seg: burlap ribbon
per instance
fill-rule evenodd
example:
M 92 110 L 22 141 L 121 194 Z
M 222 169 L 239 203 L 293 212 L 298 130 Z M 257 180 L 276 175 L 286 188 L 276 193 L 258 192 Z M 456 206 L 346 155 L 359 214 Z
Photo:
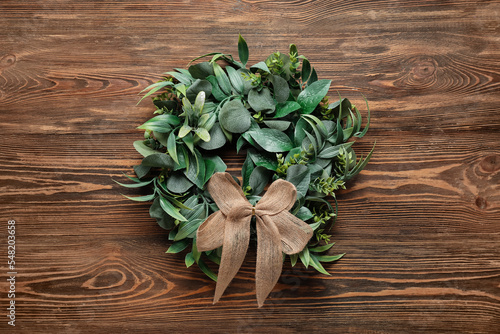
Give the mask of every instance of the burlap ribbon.
M 280 277 L 283 263 L 283 252 L 287 254 L 294 254 L 303 250 L 313 233 L 312 228 L 307 224 L 289 212 L 296 200 L 297 191 L 294 185 L 287 181 L 280 179 L 273 182 L 266 193 L 254 207 L 249 203 L 240 187 L 228 173 L 216 173 L 210 179 L 207 188 L 220 210 L 210 215 L 197 231 L 197 247 L 199 251 L 208 251 L 223 246 L 220 266 L 214 299 L 214 304 L 218 301 L 229 284 L 239 270 L 245 257 L 248 248 L 250 236 L 250 224 L 252 216 L 256 216 L 257 241 L 256 292 L 259 307 L 261 307 Z

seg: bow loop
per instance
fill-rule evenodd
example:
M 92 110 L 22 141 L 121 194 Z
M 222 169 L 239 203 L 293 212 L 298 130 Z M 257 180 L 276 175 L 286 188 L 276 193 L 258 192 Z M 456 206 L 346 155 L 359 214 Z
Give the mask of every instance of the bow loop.
M 269 189 L 255 207 L 249 203 L 240 187 L 228 173 L 215 173 L 208 183 L 207 188 L 220 210 L 210 215 L 197 231 L 197 247 L 199 251 L 208 251 L 223 246 L 214 302 L 217 302 L 243 263 L 248 247 L 250 236 L 250 224 L 252 216 L 256 215 L 257 231 L 257 257 L 256 280 L 257 300 L 260 308 L 279 279 L 283 263 L 282 254 L 294 254 L 300 252 L 307 244 L 313 233 L 312 228 L 307 224 L 289 212 L 296 200 L 297 191 L 294 185 L 287 181 L 279 179 L 272 183 Z

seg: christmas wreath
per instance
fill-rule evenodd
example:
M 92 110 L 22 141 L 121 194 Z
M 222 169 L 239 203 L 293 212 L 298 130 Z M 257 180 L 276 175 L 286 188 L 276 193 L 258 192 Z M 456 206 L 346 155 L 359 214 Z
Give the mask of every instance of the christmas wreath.
M 370 116 L 367 102 L 367 123 L 362 129 L 362 118 L 358 108 L 346 98 L 339 98 L 330 103 L 328 96 L 331 80 L 319 80 L 317 73 L 306 57 L 299 55 L 295 44 L 290 45 L 288 55 L 276 51 L 265 60 L 248 67 L 249 52 L 246 41 L 239 35 L 238 46 L 239 61 L 225 53 L 210 53 L 194 59 L 186 68 L 164 73 L 164 77 L 141 92 L 144 98 L 152 97 L 156 115 L 137 128 L 145 130 L 143 140 L 134 141 L 134 147 L 143 157 L 141 164 L 133 167 L 137 177 L 126 176 L 134 183 L 118 183 L 128 188 L 151 187 L 151 195 L 127 198 L 136 201 L 153 201 L 149 211 L 163 229 L 169 230 L 168 238 L 173 241 L 166 253 L 178 253 L 190 248 L 184 258 L 187 268 L 196 263 L 207 276 L 217 281 L 217 276 L 207 264 L 207 260 L 221 266 L 215 301 L 241 266 L 242 258 L 226 260 L 224 284 L 219 281 L 222 269 L 221 259 L 246 253 L 249 239 L 257 239 L 258 261 L 273 261 L 277 268 L 269 279 L 265 277 L 268 267 L 257 268 L 257 294 L 260 306 L 276 282 L 281 272 L 281 263 L 288 257 L 294 267 L 300 258 L 305 267 L 311 266 L 321 273 L 329 275 L 321 263 L 335 261 L 344 255 L 325 255 L 334 244 L 328 231 L 337 214 L 336 190 L 345 188 L 346 183 L 367 165 L 374 149 L 364 158 L 356 158 L 351 138 L 364 136 L 369 128 Z M 239 179 L 226 173 L 226 165 L 219 153 L 227 149 L 246 154 Z M 278 243 L 273 260 L 268 260 L 267 248 Z M 272 225 L 269 238 L 259 237 L 259 225 L 262 231 Z M 229 232 L 239 223 L 245 233 Z M 292 235 L 282 236 L 292 230 Z

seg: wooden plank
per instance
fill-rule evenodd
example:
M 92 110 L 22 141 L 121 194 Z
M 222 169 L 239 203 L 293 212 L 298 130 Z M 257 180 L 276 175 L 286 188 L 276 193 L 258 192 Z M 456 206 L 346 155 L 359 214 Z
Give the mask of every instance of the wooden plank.
M 360 333 L 497 333 L 500 325 L 500 50 L 498 35 L 500 3 L 496 1 L 253 1 L 75 1 L 6 1 L 0 2 L 0 151 L 1 253 L 6 254 L 7 220 L 16 219 L 16 258 L 18 274 L 16 284 L 16 332 L 35 333 L 173 332 L 178 333 L 301 333 L 305 332 Z M 143 135 L 135 128 L 151 116 L 152 108 L 147 100 L 136 106 L 139 92 L 171 68 L 185 67 L 192 58 L 215 50 L 235 54 L 238 32 L 244 36 L 250 47 L 250 64 L 275 51 L 285 52 L 293 42 L 317 69 L 321 78 L 332 79 L 331 100 L 339 94 L 349 98 L 366 114 L 363 95 L 367 97 L 372 115 L 370 132 L 354 146 L 366 156 L 376 140 L 376 151 L 368 167 L 339 195 L 340 215 L 332 231 L 336 244 L 330 254 L 347 253 L 339 262 L 326 266 L 332 275 L 327 276 L 286 263 L 283 276 L 263 308 L 257 309 L 254 288 L 255 244 L 240 272 L 218 304 L 211 305 L 215 284 L 196 268 L 185 268 L 183 254 L 164 254 L 171 243 L 166 234 L 148 215 L 148 204 L 130 202 L 119 194 L 140 195 L 148 192 L 120 188 L 112 180 L 125 181 L 122 172 L 129 173 L 140 158 L 131 144 Z M 222 153 L 231 173 L 237 176 L 244 157 L 225 147 Z M 0 282 L 0 306 L 7 308 L 9 286 Z M 0 272 L 7 276 L 7 256 L 2 255 Z M 4 317 L 0 332 L 12 330 Z

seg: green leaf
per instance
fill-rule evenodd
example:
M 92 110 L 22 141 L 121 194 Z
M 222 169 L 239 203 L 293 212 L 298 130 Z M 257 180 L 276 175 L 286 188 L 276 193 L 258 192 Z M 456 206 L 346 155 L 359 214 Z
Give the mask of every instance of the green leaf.
M 198 146 L 206 150 L 212 150 L 220 148 L 225 145 L 226 141 L 226 138 L 220 126 L 219 122 L 216 122 L 209 132 L 210 138 L 211 139 L 207 142 L 202 141 L 198 145 Z
M 177 154 L 177 149 L 176 138 L 174 132 L 172 131 L 169 135 L 167 141 L 167 149 L 168 153 L 173 160 L 174 160 L 176 164 L 179 164 L 179 160 Z
M 293 165 L 288 168 L 287 173 L 286 180 L 293 184 L 296 188 L 298 193 L 305 197 L 309 188 L 310 180 L 310 175 L 309 170 L 306 165 L 297 164 L 299 165 Z
M 266 87 L 259 91 L 255 88 L 250 90 L 248 96 L 248 102 L 253 110 L 257 112 L 262 111 L 274 111 L 275 109 L 276 103 L 271 94 L 270 90 Z
M 277 104 L 276 108 L 276 112 L 274 118 L 280 118 L 286 116 L 291 113 L 300 109 L 302 107 L 297 102 L 293 101 L 287 101 L 284 103 Z
M 318 158 L 327 159 L 331 159 L 339 155 L 339 150 L 342 148 L 346 149 L 351 147 L 354 143 L 355 142 L 349 142 L 347 143 L 341 144 L 333 146 L 328 147 L 324 149 L 318 154 Z
M 265 128 L 260 129 L 246 132 L 265 150 L 269 152 L 285 152 L 290 150 L 293 148 L 293 144 L 289 137 L 284 133 L 280 131 L 273 129 Z
M 318 81 L 318 78 L 316 70 L 313 68 L 312 67 L 312 72 L 307 83 L 307 86 L 311 85 L 313 83 Z
M 250 158 L 256 166 L 261 166 L 266 168 L 267 169 L 274 171 L 278 168 L 278 162 L 276 156 L 276 155 L 258 151 L 254 149 L 248 149 L 247 153 L 247 157 L 251 157 Z
M 168 114 L 163 114 L 152 118 L 137 128 L 147 130 L 154 131 L 162 133 L 170 132 L 172 128 L 171 126 L 176 126 L 180 124 L 180 119 L 176 116 Z
M 211 64 L 208 62 L 203 62 L 196 64 L 189 67 L 188 70 L 192 77 L 196 79 L 205 79 L 209 76 L 214 74 L 213 68 Z
M 150 194 L 152 195 L 139 196 L 135 197 L 131 197 L 124 195 L 123 196 L 131 200 L 140 202 L 144 202 L 153 200 L 155 198 L 155 194 Z
M 172 82 L 168 81 L 162 81 L 153 84 L 147 87 L 139 93 L 145 92 L 143 91 L 149 90 L 149 92 L 144 95 L 139 101 L 137 104 L 139 104 L 142 100 L 158 91 L 159 90 L 167 86 L 172 86 L 173 84 Z
M 140 165 L 137 165 L 133 167 L 134 169 L 134 171 L 139 179 L 142 178 L 148 174 L 151 168 L 152 167 Z
M 186 239 L 178 241 L 177 241 L 172 244 L 168 249 L 166 252 L 167 253 L 174 254 L 178 253 L 182 251 L 188 247 L 190 243 L 190 241 Z
M 181 84 L 186 85 L 190 85 L 192 82 L 194 78 L 193 79 L 188 71 L 185 71 L 184 73 L 183 69 L 174 69 L 180 72 L 169 71 L 171 72 L 165 72 L 164 74 L 170 75 L 179 81 Z
M 196 149 L 194 159 L 190 159 L 189 165 L 189 169 L 184 172 L 184 173 L 189 180 L 196 185 L 199 189 L 203 189 L 205 182 L 205 164 L 203 159 L 200 153 Z
M 155 153 L 157 154 L 152 154 L 148 156 L 143 159 L 141 164 L 144 166 L 155 167 L 174 169 L 175 163 L 172 158 L 168 155 L 164 153 Z
M 305 206 L 302 206 L 295 215 L 298 218 L 304 221 L 306 221 L 312 218 L 313 216 L 312 211 L 311 213 L 310 209 Z
M 188 133 L 186 136 L 182 137 L 183 142 L 184 142 L 191 152 L 194 154 L 194 137 L 192 133 Z M 188 163 L 187 165 L 189 166 Z M 187 158 L 186 160 L 188 160 Z
M 208 159 L 204 159 L 205 165 L 205 170 L 204 183 L 208 182 L 208 181 L 214 173 L 216 168 L 215 162 L 212 161 Z
M 310 62 L 306 59 L 304 57 L 302 64 L 301 76 L 302 82 L 307 82 L 308 78 L 309 79 L 311 72 L 311 67 Z
M 166 182 L 166 186 L 169 191 L 174 193 L 181 194 L 182 194 L 188 191 L 193 185 L 193 183 L 188 180 L 185 176 L 179 172 L 175 173 L 174 173 L 167 178 Z
M 285 79 L 280 76 L 276 75 L 273 75 L 271 80 L 273 85 L 274 97 L 278 103 L 282 103 L 286 102 L 289 97 L 290 93 L 290 91 L 288 83 Z
M 311 114 L 321 101 L 327 94 L 331 84 L 331 80 L 321 80 L 315 82 L 307 87 L 301 92 L 297 98 L 297 102 L 301 105 L 303 114 Z
M 258 195 L 262 192 L 269 182 L 272 172 L 265 168 L 261 166 L 257 166 L 252 172 L 249 179 L 249 184 L 252 189 L 252 194 L 254 195 Z
M 220 65 L 219 65 L 215 62 L 214 61 L 213 65 L 215 76 L 220 87 L 225 94 L 230 95 L 231 93 L 231 85 L 229 79 L 227 75 Z
M 217 276 L 206 264 L 201 258 L 198 262 L 198 265 L 201 270 L 210 278 L 214 281 L 217 282 Z
M 159 226 L 163 228 L 163 229 L 170 230 L 175 226 L 175 219 L 170 216 L 161 208 L 160 201 L 160 197 L 156 197 L 153 203 L 150 207 L 149 211 L 150 217 L 156 219 L 157 222 Z
M 181 215 L 179 211 L 180 209 L 173 206 L 174 205 L 167 200 L 167 199 L 162 196 L 160 198 L 160 204 L 163 210 L 172 217 L 180 221 L 186 221 L 186 218 L 182 215 Z M 180 239 L 176 239 L 174 240 L 178 240 Z
M 270 73 L 270 71 L 265 62 L 260 62 L 256 64 L 251 66 L 250 69 L 253 73 L 257 72 L 257 70 L 260 70 L 266 73 Z
M 242 78 L 239 72 L 238 72 L 233 68 L 229 66 L 225 68 L 229 76 L 230 81 L 236 92 L 240 94 L 244 91 L 244 86 Z
M 187 221 L 181 224 L 177 234 L 174 240 L 175 241 L 181 240 L 185 238 L 189 235 L 196 231 L 200 225 L 204 222 L 204 219 L 192 219 L 194 220 Z
M 227 168 L 226 164 L 224 162 L 219 156 L 215 155 L 213 156 L 206 156 L 204 157 L 205 161 L 208 160 L 212 161 L 214 163 L 215 167 L 215 172 L 225 172 Z
M 241 62 L 245 67 L 247 63 L 249 56 L 249 52 L 247 44 L 244 38 L 243 38 L 240 33 L 238 41 L 238 55 Z
M 179 135 L 179 138 L 183 138 L 188 134 L 189 134 L 192 129 L 193 128 L 186 123 L 179 129 L 178 137 Z
M 310 256 L 309 250 L 306 246 L 299 254 L 299 257 L 302 262 L 307 269 L 310 264 L 311 257 Z
M 249 181 L 251 174 L 253 171 L 255 167 L 253 162 L 250 156 L 247 151 L 247 155 L 242 167 L 242 169 L 243 189 L 244 189 L 249 185 Z
M 325 245 L 312 248 L 309 248 L 310 252 L 315 252 L 319 253 L 324 252 L 330 249 L 336 243 L 330 243 Z
M 187 268 L 188 268 L 194 264 L 195 262 L 195 260 L 192 252 L 188 253 L 187 253 L 185 257 L 185 263 Z
M 321 262 L 331 262 L 336 261 L 343 257 L 345 254 L 344 252 L 343 254 L 333 255 L 335 256 L 321 255 L 317 255 L 316 258 Z
M 131 184 L 127 184 L 121 183 L 115 180 L 112 180 L 116 183 L 121 186 L 128 188 L 136 188 L 145 186 L 151 184 L 154 180 L 155 179 L 150 179 L 152 180 L 141 182 L 139 182 Z
M 145 145 L 143 140 L 137 140 L 139 141 L 134 141 L 133 145 L 134 147 L 137 151 L 138 152 L 145 157 L 146 157 L 153 154 L 156 154 L 161 153 Z
M 219 118 L 220 124 L 223 128 L 232 133 L 240 133 L 244 132 L 250 128 L 251 122 L 251 116 L 248 110 L 244 106 L 240 99 L 236 99 L 225 103 L 220 111 Z
M 195 134 L 201 139 L 205 142 L 209 142 L 211 138 L 209 132 L 204 128 L 198 128 L 196 129 L 195 130 Z
M 311 253 L 310 260 L 310 265 L 313 267 L 318 271 L 326 275 L 330 275 L 324 268 L 319 261 L 316 255 L 312 254 Z
M 186 93 L 186 97 L 191 101 L 195 100 L 198 95 L 202 92 L 205 94 L 206 98 L 210 97 L 212 93 L 212 84 L 207 80 L 202 80 L 198 79 L 187 89 Z
M 298 254 L 291 254 L 290 257 L 292 267 L 294 267 L 296 265 L 298 258 Z
M 221 89 L 215 76 L 210 76 L 205 79 L 208 81 L 212 84 L 212 94 L 215 99 L 219 101 L 222 101 L 227 98 L 227 96 Z
M 268 126 L 269 128 L 277 130 L 283 132 L 287 130 L 290 126 L 292 124 L 290 121 L 278 120 L 267 120 L 269 121 L 264 121 L 264 124 Z

